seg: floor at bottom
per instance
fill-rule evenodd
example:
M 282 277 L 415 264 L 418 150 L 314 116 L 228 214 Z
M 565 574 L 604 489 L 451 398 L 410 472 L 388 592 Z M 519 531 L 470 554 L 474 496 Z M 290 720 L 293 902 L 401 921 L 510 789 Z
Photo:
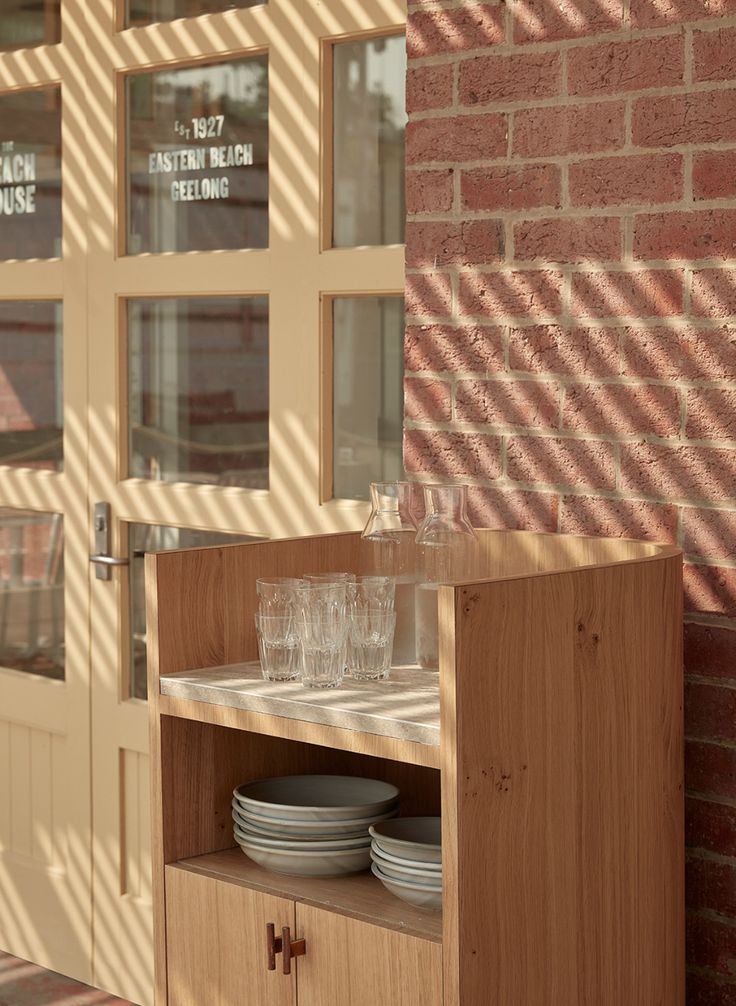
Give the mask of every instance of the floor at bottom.
M 126 1000 L 122 1000 L 101 991 L 0 951 L 0 1006 L 135 1006 Z

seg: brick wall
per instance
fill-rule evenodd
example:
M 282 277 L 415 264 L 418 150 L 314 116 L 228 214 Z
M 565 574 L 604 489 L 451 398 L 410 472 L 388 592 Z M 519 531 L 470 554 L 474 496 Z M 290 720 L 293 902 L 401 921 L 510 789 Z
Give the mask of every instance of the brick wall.
M 686 623 L 689 1005 L 736 1005 L 736 0 L 516 0 L 487 4 L 433 0 L 410 4 L 408 30 L 407 234 L 406 467 L 414 476 L 457 479 L 472 483 L 473 517 L 478 524 L 676 540 L 686 550 Z

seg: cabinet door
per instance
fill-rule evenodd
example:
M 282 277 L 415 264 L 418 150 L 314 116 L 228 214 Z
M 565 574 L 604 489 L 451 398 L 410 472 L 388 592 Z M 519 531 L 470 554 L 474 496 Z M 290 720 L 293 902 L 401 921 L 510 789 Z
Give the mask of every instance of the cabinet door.
M 280 955 L 276 957 L 277 971 L 267 971 L 267 924 L 273 922 L 279 935 L 283 926 L 289 926 L 294 933 L 294 902 L 170 866 L 165 870 L 168 986 L 168 1006 L 295 1006 L 295 974 L 283 975 Z
M 441 944 L 298 903 L 296 909 L 298 936 L 306 939 L 306 955 L 298 959 L 299 1006 L 387 1006 L 398 1003 L 402 1006 L 439 1006 L 442 1002 L 442 955 Z

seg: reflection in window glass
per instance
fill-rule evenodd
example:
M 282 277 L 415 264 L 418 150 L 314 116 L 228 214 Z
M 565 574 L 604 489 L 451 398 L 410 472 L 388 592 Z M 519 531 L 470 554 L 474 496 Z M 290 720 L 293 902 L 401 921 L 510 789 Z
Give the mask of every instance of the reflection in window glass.
M 56 470 L 61 470 L 63 453 L 62 439 L 63 417 L 62 392 L 63 384 L 62 361 L 62 304 L 51 301 L 24 302 L 18 301 L 0 301 L 0 464 Z
M 334 299 L 333 305 L 333 495 L 338 498 L 368 499 L 370 482 L 403 479 L 402 449 L 404 301 L 399 297 L 355 297 Z
M 255 248 L 262 248 L 268 245 L 268 67 L 265 55 L 226 63 L 130 76 L 127 81 L 128 135 L 128 253 Z
M 268 487 L 268 302 L 266 297 L 133 300 L 128 305 L 130 475 L 158 480 L 196 482 L 264 489 Z
M 259 538 L 221 532 L 203 531 L 179 527 L 159 525 L 129 524 L 129 553 L 131 557 L 129 603 L 130 634 L 129 697 L 147 699 L 145 590 L 144 573 L 144 557 L 146 553 L 173 550 L 184 548 L 213 546 L 263 540 Z
M 235 9 L 244 9 L 262 5 L 267 0 L 128 0 L 126 22 L 127 26 L 138 26 L 173 20 L 179 18 L 218 13 Z
M 333 245 L 338 246 L 377 245 L 400 243 L 404 241 L 404 159 L 406 50 L 404 35 L 337 44 L 333 48 L 333 107 L 334 121 L 333 144 Z
M 61 145 L 60 88 L 47 88 L 0 95 L 0 259 L 52 258 L 61 256 Z
M 60 680 L 64 680 L 64 543 L 62 515 L 0 507 L 0 666 Z
M 45 44 L 54 44 L 60 42 L 60 0 L 2 0 L 2 12 L 0 16 L 0 50 L 8 50 Z

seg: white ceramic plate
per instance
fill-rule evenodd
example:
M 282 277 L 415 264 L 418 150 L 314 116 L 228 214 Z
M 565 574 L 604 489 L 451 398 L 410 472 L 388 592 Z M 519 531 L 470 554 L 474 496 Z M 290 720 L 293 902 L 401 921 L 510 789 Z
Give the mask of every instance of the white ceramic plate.
M 386 860 L 377 856 L 375 852 L 371 852 L 371 859 L 378 868 L 381 874 L 396 880 L 414 884 L 431 889 L 442 891 L 442 875 L 437 873 L 429 873 L 425 871 L 397 866 L 386 862 Z
M 249 813 L 233 800 L 233 809 L 237 815 L 237 820 L 248 828 L 272 837 L 298 838 L 303 837 L 316 837 L 335 838 L 343 835 L 354 836 L 368 834 L 369 827 L 375 823 L 384 821 L 396 816 L 398 810 L 394 809 L 385 814 L 354 820 L 320 821 L 308 821 L 302 822 L 287 820 L 273 820 Z
M 371 867 L 373 873 L 390 893 L 403 900 L 419 908 L 435 911 L 440 911 L 442 907 L 442 896 L 441 889 L 437 891 L 413 885 L 387 877 L 379 870 L 374 862 Z
M 304 822 L 346 820 L 382 815 L 396 804 L 399 794 L 397 787 L 383 781 L 361 777 L 322 775 L 301 775 L 266 779 L 244 784 L 234 789 L 234 797 L 250 814 Z
M 382 850 L 376 843 L 375 838 L 372 841 L 372 849 L 377 861 L 382 861 L 397 866 L 418 869 L 431 875 L 437 875 L 441 874 L 442 868 L 442 863 L 433 863 L 395 856 Z
M 245 854 L 254 861 L 269 871 L 293 876 L 316 877 L 332 877 L 356 873 L 366 870 L 370 865 L 370 847 L 355 850 L 335 851 L 286 851 L 266 849 L 253 843 L 241 840 L 237 843 Z
M 267 837 L 239 826 L 237 821 L 234 826 L 234 834 L 237 842 L 244 841 L 261 846 L 265 849 L 279 849 L 285 851 L 343 851 L 353 849 L 363 849 L 370 845 L 370 838 L 367 834 L 356 837 L 344 837 L 330 840 L 314 839 L 295 841 L 283 838 Z
M 369 832 L 381 852 L 394 856 L 424 862 L 441 863 L 441 817 L 405 817 L 394 820 L 377 823 L 369 828 Z

